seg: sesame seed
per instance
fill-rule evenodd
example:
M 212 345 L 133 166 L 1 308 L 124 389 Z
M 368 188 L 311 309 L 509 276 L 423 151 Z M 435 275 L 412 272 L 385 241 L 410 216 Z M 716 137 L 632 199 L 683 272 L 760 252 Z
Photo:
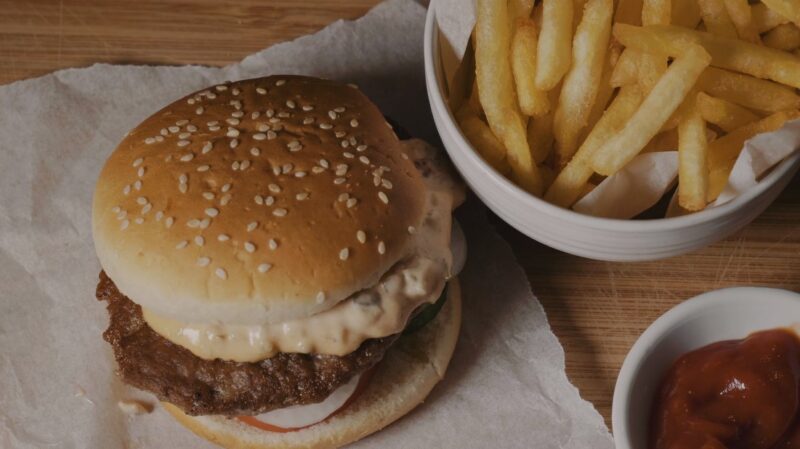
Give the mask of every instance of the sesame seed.
M 250 167 L 251 163 L 249 160 L 245 160 L 241 162 L 240 166 L 240 170 L 244 171 L 245 170 L 249 167 Z
M 352 208 L 353 207 L 357 204 L 358 200 L 355 198 L 350 198 L 349 200 L 348 198 L 346 205 L 348 208 Z
M 204 212 L 207 215 L 210 217 L 215 217 L 219 214 L 219 210 L 215 208 L 206 208 Z
M 208 99 L 213 99 L 217 98 L 217 95 L 212 92 L 210 92 L 206 95 Z
M 210 264 L 211 260 L 209 257 L 199 257 L 196 262 L 198 266 L 203 267 L 207 266 Z
M 337 113 L 332 110 L 328 111 L 328 116 L 333 120 L 337 119 L 338 117 Z
M 357 145 L 357 140 L 354 136 L 350 136 L 348 139 L 350 145 L 355 146 Z
M 222 128 L 221 127 L 217 125 L 212 125 L 214 126 L 209 126 L 209 130 L 212 131 L 218 131 Z
M 130 223 L 129 220 L 125 219 L 127 220 L 123 220 L 120 225 L 120 230 L 124 230 L 128 228 Z
M 378 253 L 382 255 L 385 254 L 386 250 L 386 247 L 384 242 L 382 240 L 378 245 Z
M 355 157 L 356 156 L 352 153 L 348 152 L 343 152 L 343 156 L 346 158 L 351 159 Z
M 238 110 L 231 113 L 231 116 L 237 118 L 241 118 L 244 116 L 244 112 L 239 110 Z
M 221 187 L 221 191 L 224 193 L 229 191 L 231 187 L 231 185 L 230 183 L 226 183 Z
M 258 87 L 257 89 L 256 87 L 256 92 L 261 95 L 265 95 L 267 93 L 266 89 L 262 88 L 263 87 Z
M 233 95 L 239 95 L 240 93 L 240 89 L 236 88 L 233 88 L 232 91 Z
M 166 129 L 170 132 L 168 133 L 176 133 L 180 131 L 180 130 L 179 126 L 171 126 Z
M 309 193 L 307 192 L 304 192 L 296 194 L 296 200 L 301 201 L 305 200 L 309 198 Z
M 215 121 L 211 121 L 207 122 L 207 126 L 216 126 L 220 123 L 218 121 L 214 120 Z
M 278 117 L 283 118 L 287 118 L 291 117 L 291 114 L 287 112 L 283 112 L 283 111 L 277 114 Z
M 342 137 L 346 136 L 346 132 L 342 131 L 336 131 L 334 134 L 336 138 L 344 138 Z
M 268 244 L 269 249 L 273 251 L 277 249 L 278 247 L 278 243 L 274 238 L 270 238 L 272 239 L 269 239 Z
M 349 256 L 349 249 L 347 248 L 343 248 L 339 253 L 339 259 L 343 261 L 347 260 Z
M 213 146 L 212 142 L 208 141 L 203 146 L 201 152 L 202 150 L 202 154 L 206 154 L 212 150 Z
M 226 135 L 228 137 L 237 137 L 240 135 L 240 131 L 234 128 L 228 127 Z
M 156 142 L 162 142 L 164 141 L 164 137 L 160 135 L 156 136 L 155 137 Z
M 149 145 L 155 143 L 156 141 L 154 137 L 148 137 L 143 141 L 146 142 L 144 143 Z
M 268 140 L 272 140 L 276 138 L 277 137 L 277 133 L 274 131 L 271 130 L 267 132 L 266 136 Z
M 171 228 L 174 222 L 174 217 L 167 217 L 166 221 L 165 219 L 165 224 L 166 228 Z
M 253 139 L 259 141 L 265 140 L 267 137 L 268 136 L 262 133 L 257 133 L 252 135 Z
M 161 220 L 163 217 L 164 216 L 163 211 L 157 211 L 155 215 L 156 222 L 157 221 L 161 221 Z
M 378 187 L 380 185 L 381 179 L 380 177 L 376 176 L 373 178 L 373 182 L 374 186 Z
M 143 205 L 148 203 L 148 201 L 146 197 L 141 197 L 141 196 L 136 199 L 138 205 Z
M 187 240 L 183 240 L 177 244 L 175 248 L 178 249 L 182 249 L 187 247 L 189 243 Z
M 318 166 L 315 166 L 311 168 L 312 173 L 317 174 L 321 173 L 326 170 L 322 167 Z
M 141 168 L 140 166 L 137 172 L 138 177 L 143 177 L 145 173 L 146 168 L 142 166 Z
M 145 220 L 141 217 L 137 217 L 134 221 L 135 224 L 142 224 L 144 221 Z
M 408 229 L 408 233 L 414 235 L 416 231 L 416 228 L 413 226 L 409 226 Z
M 321 292 L 318 292 L 316 297 L 316 301 L 318 304 L 322 304 L 325 300 L 326 297 L 324 292 L 323 291 L 319 291 Z
M 231 194 L 224 194 L 220 199 L 220 206 L 226 206 L 229 202 L 231 198 Z
M 393 189 L 393 185 L 390 180 L 384 178 L 384 179 L 381 180 L 381 185 L 385 188 L 389 190 Z
M 134 183 L 133 186 L 135 190 L 140 191 L 142 187 L 142 181 L 137 179 Z
M 224 234 L 219 234 L 217 238 L 220 242 L 228 241 L 230 238 L 228 235 Z
M 147 214 L 152 208 L 152 203 L 147 203 L 147 204 L 143 206 L 141 210 L 141 214 Z
M 264 203 L 264 198 L 260 195 L 256 194 L 254 198 L 255 203 L 259 205 L 263 205 Z
M 214 87 L 219 91 L 225 91 L 229 88 L 225 85 L 218 85 Z
M 293 140 L 287 143 L 287 147 L 290 149 L 298 147 L 302 147 L 302 144 L 297 140 Z
M 131 186 L 129 185 L 125 185 L 123 189 L 123 194 L 127 196 L 130 192 L 131 190 Z
M 356 237 L 359 242 L 363 244 L 366 242 L 366 233 L 362 230 L 358 230 L 356 234 Z
M 305 117 L 302 123 L 305 125 L 313 124 L 315 120 L 314 119 L 313 117 Z
M 258 224 L 258 222 L 254 222 L 256 221 L 249 223 L 246 228 L 247 230 L 247 232 L 251 232 L 257 228 Z
M 179 176 L 179 183 L 181 184 L 185 184 L 188 182 L 188 178 L 187 174 L 184 173 Z
M 282 165 L 281 170 L 282 174 L 287 174 L 292 171 L 293 167 L 294 168 L 293 164 L 289 163 L 285 163 L 287 164 Z
M 207 217 L 200 220 L 200 226 L 199 224 L 200 229 L 207 229 L 211 222 L 210 218 L 207 218 Z
M 217 268 L 215 271 L 215 275 L 219 278 L 223 280 L 226 280 L 227 278 L 227 272 L 222 268 Z
M 264 123 L 260 123 L 256 126 L 256 130 L 260 132 L 265 132 L 269 130 L 270 128 L 270 126 L 268 124 Z
M 338 176 L 344 176 L 347 172 L 349 168 L 350 167 L 346 164 L 338 164 L 336 168 L 335 174 Z
M 285 80 L 281 79 L 279 80 L 277 80 L 275 84 L 277 86 L 281 86 L 285 84 L 286 82 Z
M 257 268 L 260 273 L 265 273 L 269 271 L 271 269 L 272 265 L 268 263 L 262 263 Z
M 274 193 L 278 193 L 281 192 L 281 187 L 276 184 L 272 183 L 268 185 L 269 190 Z
M 380 199 L 384 204 L 388 204 L 389 203 L 389 199 L 385 192 L 380 191 L 379 193 L 378 191 L 378 196 Z
M 319 163 L 320 165 L 321 166 L 325 168 L 329 168 L 329 162 L 325 159 L 320 159 Z
M 196 109 L 195 111 L 196 115 L 202 115 L 204 112 L 204 107 L 201 106 L 197 108 Z
M 367 145 L 363 144 L 359 145 L 356 148 L 358 152 L 362 152 L 366 150 L 367 149 Z
M 244 243 L 244 247 L 247 252 L 251 253 L 255 252 L 256 248 L 254 244 L 253 243 L 248 241 Z
M 353 118 L 350 122 L 350 126 L 354 128 L 358 127 L 359 125 L 359 124 L 358 120 L 354 119 Z
M 178 136 L 179 139 L 188 139 L 191 135 L 191 133 L 187 132 L 182 132 L 184 133 L 180 133 Z
M 230 125 L 235 126 L 240 124 L 240 120 L 238 118 L 232 117 L 230 118 L 228 118 L 224 121 Z
M 348 148 L 350 144 L 349 145 L 349 141 L 345 140 L 343 140 L 340 142 L 340 146 L 343 148 Z
M 179 160 L 183 162 L 187 162 L 191 161 L 194 157 L 194 155 L 193 153 L 189 153 L 181 156 Z
M 272 196 L 267 196 L 264 201 L 266 206 L 271 206 L 274 204 L 275 200 L 276 199 Z
M 340 185 L 347 181 L 346 180 L 346 179 L 342 177 L 339 177 L 334 179 L 334 184 L 336 185 Z
M 137 167 L 143 163 L 143 158 L 140 157 L 133 161 L 133 167 Z
M 198 130 L 196 126 L 191 124 L 186 127 L 187 131 L 191 132 L 192 133 L 196 132 Z
M 366 165 L 368 165 L 370 162 L 369 158 L 363 155 L 359 156 L 359 161 Z
M 312 110 L 315 108 L 311 105 L 304 105 L 303 107 L 302 105 L 302 110 L 307 112 Z
M 170 133 L 169 132 L 166 128 L 162 128 L 159 133 L 160 133 L 161 136 L 166 136 Z
M 251 113 L 251 118 L 252 120 L 256 120 L 261 115 L 260 111 L 255 111 Z
M 295 172 L 294 175 L 297 178 L 302 178 L 306 176 L 308 174 L 304 171 L 297 171 L 299 172 Z
M 273 109 L 267 109 L 265 112 L 267 117 L 269 118 L 273 117 L 275 113 Z
M 320 129 L 327 130 L 332 129 L 333 126 L 331 124 L 325 123 L 320 123 L 319 126 Z
M 187 226 L 190 228 L 195 228 L 199 227 L 200 223 L 201 222 L 197 219 L 192 219 L 188 221 L 187 222 Z
M 256 147 L 254 147 L 250 149 L 250 151 L 251 155 L 255 156 L 259 156 L 260 154 L 260 149 Z
M 343 107 L 338 107 L 333 110 L 338 113 L 342 113 L 346 111 L 347 110 Z
M 349 193 L 345 193 L 347 192 L 340 194 L 337 199 L 338 202 L 342 202 L 346 201 L 349 197 Z
M 185 147 L 189 145 L 190 143 L 190 141 L 186 140 L 179 140 L 177 144 L 178 147 Z
M 281 208 L 277 208 L 272 212 L 274 216 L 281 217 L 282 217 L 286 216 L 288 212 L 287 209 Z
M 239 144 L 239 143 L 238 139 L 233 138 L 229 143 L 230 148 L 232 149 L 236 148 Z
M 187 98 L 187 103 L 190 105 L 194 105 L 196 102 L 195 98 L 189 98 L 188 100 Z
M 276 118 L 274 117 L 269 119 L 269 123 L 276 124 L 280 123 L 282 121 L 278 118 Z M 278 113 L 279 118 L 282 114 L 283 113 Z M 278 127 L 275 128 L 278 129 Z
M 181 126 L 183 126 L 189 123 L 190 122 L 186 119 L 177 120 L 175 124 L 180 127 Z
M 201 236 L 199 235 L 194 237 L 194 243 L 198 246 L 203 246 L 204 244 L 204 238 Z
M 295 102 L 291 100 L 287 100 L 286 102 L 286 106 L 292 109 L 294 109 L 296 107 L 296 103 Z
M 122 220 L 122 219 L 126 218 L 127 214 L 127 211 L 123 210 L 122 210 L 118 212 L 117 217 L 118 220 Z

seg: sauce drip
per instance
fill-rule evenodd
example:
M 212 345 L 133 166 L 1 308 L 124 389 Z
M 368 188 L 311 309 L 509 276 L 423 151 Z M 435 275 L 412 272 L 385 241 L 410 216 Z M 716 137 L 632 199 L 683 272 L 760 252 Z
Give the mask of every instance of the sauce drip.
M 654 406 L 650 448 L 656 449 L 800 449 L 800 338 L 789 330 L 777 329 L 754 333 L 745 339 L 718 342 L 683 355 L 672 367 L 664 379 Z

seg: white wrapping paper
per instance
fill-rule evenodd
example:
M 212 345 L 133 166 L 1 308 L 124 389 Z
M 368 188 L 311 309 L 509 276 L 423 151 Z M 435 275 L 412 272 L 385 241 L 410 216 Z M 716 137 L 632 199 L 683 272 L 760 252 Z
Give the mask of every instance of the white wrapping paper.
M 212 447 L 176 423 L 147 394 L 124 386 L 117 378 L 110 348 L 100 337 L 108 322 L 105 308 L 93 295 L 100 268 L 94 255 L 90 231 L 91 195 L 102 163 L 128 130 L 165 104 L 189 92 L 220 81 L 280 73 L 310 74 L 357 83 L 379 104 L 383 111 L 421 138 L 436 139 L 426 100 L 422 64 L 422 37 L 425 9 L 412 1 L 391 0 L 355 22 L 338 22 L 315 35 L 272 47 L 224 69 L 200 67 L 145 67 L 98 65 L 84 69 L 63 70 L 47 76 L 0 87 L 0 216 L 0 448 L 20 448 L 199 448 Z M 356 447 L 527 448 L 611 448 L 613 444 L 602 419 L 566 379 L 563 352 L 509 247 L 485 221 L 483 208 L 474 202 L 459 213 L 470 247 L 470 257 L 464 272 L 464 321 L 461 338 L 448 374 L 424 405 L 387 429 L 358 443 Z M 131 416 L 121 411 L 117 402 L 134 398 L 156 405 L 152 413 Z
M 674 186 L 678 176 L 677 159 L 670 156 L 652 156 L 648 154 L 641 154 L 632 160 L 624 169 L 600 183 L 595 190 L 573 206 L 574 211 L 601 217 L 625 219 L 633 218 L 653 206 Z M 727 202 L 759 182 L 761 176 L 783 160 L 800 150 L 800 121 L 795 121 L 793 125 L 786 124 L 779 130 L 761 135 L 747 142 L 737 161 L 726 187 L 718 199 L 706 207 L 711 209 Z M 432 0 L 443 43 L 442 58 L 444 71 L 450 83 L 463 56 L 476 20 L 474 0 Z M 666 216 L 674 216 L 684 214 L 676 204 L 672 204 Z

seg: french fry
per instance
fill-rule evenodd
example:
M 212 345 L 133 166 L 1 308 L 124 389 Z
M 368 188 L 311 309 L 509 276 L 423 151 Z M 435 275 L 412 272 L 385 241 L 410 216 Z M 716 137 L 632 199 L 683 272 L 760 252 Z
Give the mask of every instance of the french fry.
M 770 31 L 764 36 L 763 41 L 764 45 L 773 48 L 785 51 L 790 51 L 800 47 L 800 28 L 793 24 L 788 23 L 786 24 L 779 25 Z
M 677 127 L 672 129 L 658 133 L 645 147 L 640 153 L 646 153 L 668 151 L 675 151 L 678 147 L 678 133 Z
M 761 111 L 774 112 L 800 108 L 800 98 L 793 89 L 773 82 L 725 70 L 709 67 L 701 76 L 698 81 L 698 89 L 709 94 L 745 107 Z
M 699 5 L 697 0 L 673 0 L 672 9 L 672 14 L 671 23 L 680 26 L 695 29 L 702 19 Z
M 762 3 L 757 3 L 751 6 L 753 21 L 758 32 L 763 33 L 768 31 L 780 25 L 785 24 L 790 22 L 787 18 L 770 9 Z
M 735 160 L 738 156 L 745 141 L 758 134 L 778 129 L 787 121 L 796 118 L 800 115 L 800 111 L 782 111 L 773 114 L 760 120 L 743 126 L 729 133 L 712 143 L 709 147 L 709 164 L 712 169 L 722 166 L 728 161 Z
M 611 78 L 611 85 L 617 87 L 631 83 L 629 71 L 633 70 L 634 82 L 641 84 L 647 93 L 656 84 L 667 68 L 667 60 L 666 56 L 648 54 L 632 49 L 626 49 L 623 52 Z
M 708 143 L 706 139 L 706 124 L 697 108 L 691 104 L 683 111 L 682 119 L 678 128 L 679 182 L 678 186 L 679 204 L 685 209 L 692 211 L 702 210 L 706 205 L 709 175 L 707 154 L 708 150 Z
M 697 109 L 704 120 L 717 126 L 726 132 L 730 132 L 747 124 L 759 120 L 759 116 L 745 108 L 722 99 L 716 98 L 700 92 L 697 97 Z
M 640 105 L 644 95 L 640 86 L 636 85 L 622 87 L 619 93 L 591 131 L 575 155 L 569 163 L 558 175 L 546 193 L 544 200 L 563 207 L 570 207 L 581 196 L 587 183 L 594 172 L 590 166 L 591 160 L 594 152 L 621 130 Z
M 573 27 L 573 2 L 561 0 L 544 0 L 542 7 L 542 22 L 538 45 L 538 62 L 536 70 L 535 82 L 538 89 L 547 91 L 555 87 L 569 70 L 572 45 Z
M 547 114 L 541 117 L 532 118 L 528 123 L 527 132 L 528 141 L 531 149 L 531 153 L 534 160 L 537 165 L 541 165 L 548 158 L 552 151 L 554 144 L 553 125 L 554 111 L 552 108 Z M 556 102 L 560 93 L 561 86 L 560 84 L 548 93 L 551 104 Z
M 610 83 L 610 79 L 612 75 L 615 63 L 620 58 L 620 49 L 612 44 L 612 48 L 609 49 L 603 69 L 603 74 L 600 80 L 599 85 L 594 104 L 589 114 L 587 126 L 583 132 L 582 141 L 585 139 L 585 135 L 592 130 L 600 118 L 609 105 L 609 103 L 614 93 L 614 89 Z
M 575 33 L 572 52 L 572 65 L 565 78 L 554 117 L 554 132 L 559 159 L 567 162 L 577 148 L 580 134 L 587 124 L 592 107 L 596 99 L 610 37 L 613 6 L 613 0 L 589 0 L 586 5 L 582 19 Z
M 700 7 L 702 19 L 707 31 L 715 35 L 725 37 L 734 38 L 738 36 L 737 31 L 728 13 L 723 0 L 698 0 L 698 6 Z
M 624 23 L 637 26 L 641 24 L 643 5 L 643 0 L 619 0 L 618 3 L 614 18 L 615 23 Z
M 503 174 L 506 175 L 510 172 L 510 168 L 506 160 L 506 150 L 487 125 L 477 115 L 465 115 L 459 122 L 461 129 L 465 136 L 472 144 L 478 152 L 494 169 Z
M 549 188 L 549 187 L 553 182 L 556 176 L 556 172 L 552 168 L 548 166 L 541 166 L 540 169 L 542 173 L 543 183 L 545 189 Z
M 532 11 L 533 5 L 533 0 L 508 0 L 508 6 L 509 16 L 512 21 L 521 18 L 526 19 L 530 17 Z
M 637 50 L 625 49 L 621 54 L 615 66 L 614 67 L 609 80 L 611 86 L 615 88 L 638 83 L 639 77 L 638 68 L 641 52 L 637 51 Z
M 758 32 L 752 19 L 752 12 L 747 0 L 724 0 L 725 6 L 731 20 L 736 28 L 738 36 L 742 39 L 750 42 L 757 43 L 761 42 Z
M 671 21 L 672 11 L 672 0 L 643 0 L 642 19 L 642 25 L 669 25 Z
M 537 31 L 533 19 L 517 19 L 516 28 L 512 41 L 511 54 L 511 64 L 515 82 L 519 104 L 522 111 L 525 115 L 536 117 L 544 116 L 550 109 L 550 104 L 546 91 L 539 90 L 535 83 L 535 76 L 537 64 Z
M 512 170 L 514 180 L 524 189 L 537 196 L 542 193 L 542 179 L 537 167 L 533 162 L 527 140 L 525 126 L 517 105 L 510 62 L 511 28 L 506 2 L 493 0 L 477 0 L 476 42 L 476 74 L 479 94 L 490 128 L 507 149 L 506 157 Z
M 800 3 L 796 0 L 761 0 L 768 8 L 785 17 L 800 27 Z
M 708 151 L 708 157 L 710 172 L 708 196 L 708 202 L 714 201 L 723 190 L 734 164 L 746 141 L 758 134 L 773 131 L 779 128 L 787 121 L 800 117 L 800 111 L 782 111 L 771 115 L 759 121 L 751 123 L 731 132 L 709 144 Z
M 592 168 L 599 174 L 609 176 L 615 173 L 637 155 L 660 130 L 689 94 L 701 72 L 711 63 L 711 56 L 699 45 L 687 45 L 684 53 L 678 56 L 642 103 L 640 107 L 619 133 L 597 150 L 592 159 Z
M 724 38 L 707 33 L 674 26 L 660 26 L 638 27 L 617 23 L 614 28 L 614 36 L 625 46 L 652 53 L 660 53 L 675 57 L 680 56 L 689 44 L 700 44 L 712 57 L 712 65 L 718 67 L 741 72 L 760 78 L 770 79 L 800 89 L 800 60 L 791 54 L 735 39 Z

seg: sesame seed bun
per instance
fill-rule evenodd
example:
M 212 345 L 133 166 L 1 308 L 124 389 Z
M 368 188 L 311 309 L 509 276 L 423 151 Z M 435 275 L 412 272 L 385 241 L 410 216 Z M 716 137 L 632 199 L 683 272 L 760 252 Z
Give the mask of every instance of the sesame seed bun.
M 459 286 L 456 278 L 449 282 L 447 302 L 433 321 L 415 333 L 401 338 L 380 363 L 365 390 L 346 408 L 324 422 L 294 432 L 278 433 L 261 430 L 231 418 L 216 416 L 188 416 L 172 404 L 162 403 L 166 409 L 183 425 L 204 438 L 229 449 L 246 449 L 337 448 L 360 439 L 381 429 L 400 418 L 422 402 L 444 375 L 455 348 L 461 321 L 461 299 Z
M 355 292 L 375 284 L 388 269 L 413 251 L 410 230 L 420 226 L 425 212 L 426 184 L 377 107 L 354 86 L 300 76 L 274 76 L 219 85 L 190 95 L 167 106 L 132 130 L 109 157 L 97 182 L 93 206 L 93 231 L 96 251 L 104 270 L 131 300 L 159 315 L 187 322 L 275 323 L 308 316 L 329 308 Z

